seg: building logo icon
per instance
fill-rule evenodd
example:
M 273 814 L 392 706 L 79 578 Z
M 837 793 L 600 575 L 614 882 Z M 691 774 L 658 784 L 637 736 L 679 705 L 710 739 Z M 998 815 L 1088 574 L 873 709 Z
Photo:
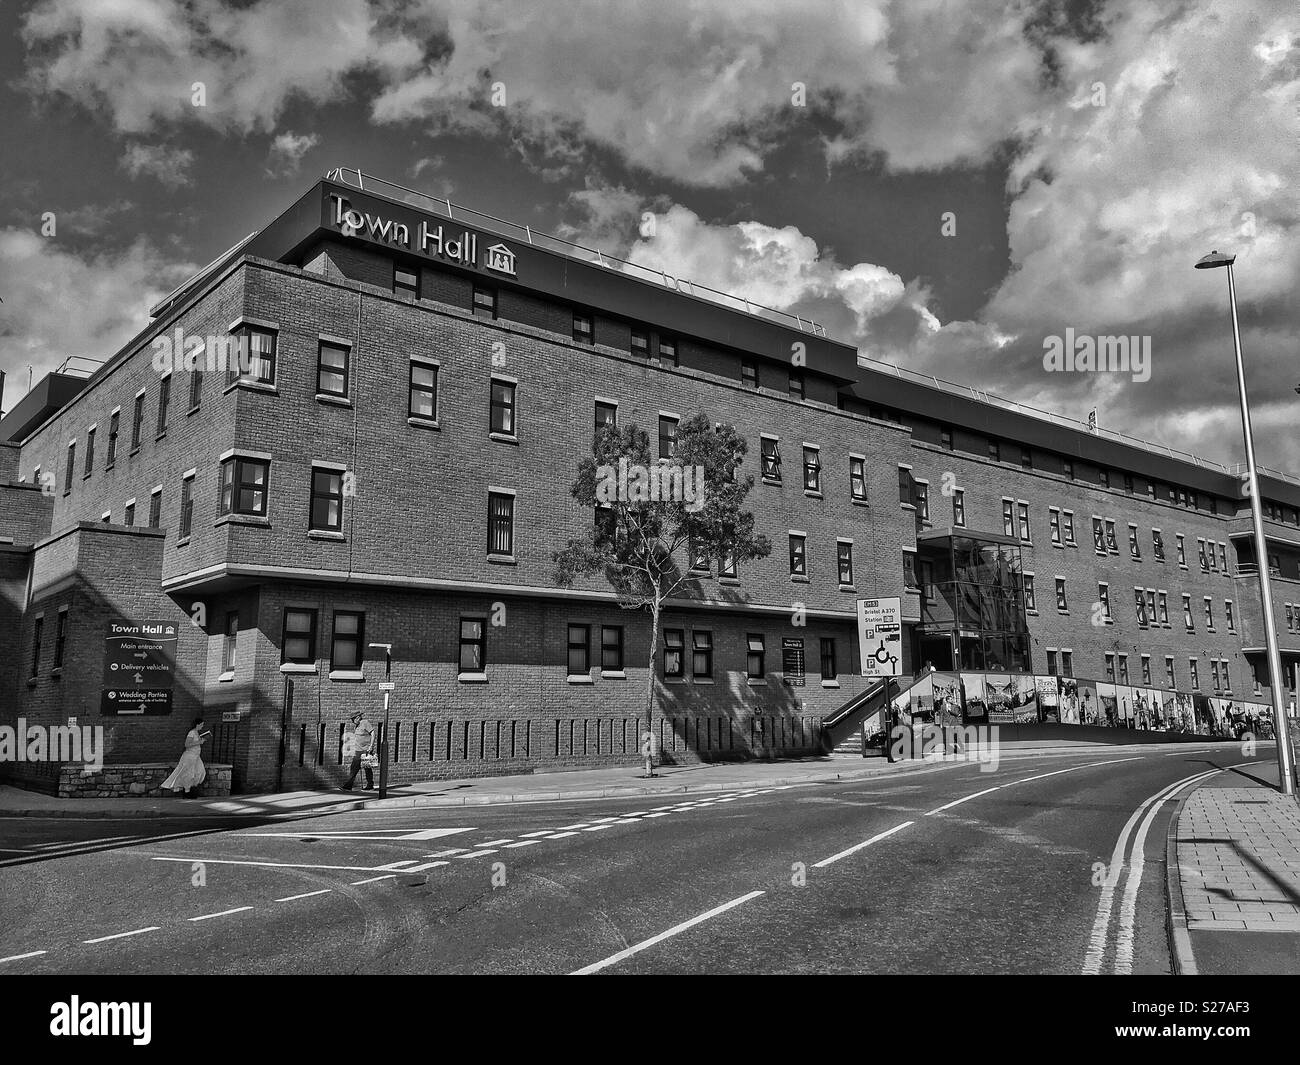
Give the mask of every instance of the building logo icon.
M 486 249 L 484 265 L 486 269 L 512 276 L 516 276 L 515 261 L 515 254 L 506 245 L 499 243 Z

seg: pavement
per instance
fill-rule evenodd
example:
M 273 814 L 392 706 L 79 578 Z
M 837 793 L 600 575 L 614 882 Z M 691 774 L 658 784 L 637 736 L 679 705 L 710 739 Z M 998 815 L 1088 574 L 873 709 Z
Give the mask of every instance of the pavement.
M 1171 902 L 1171 933 L 1176 971 L 1185 975 L 1300 974 L 1300 802 L 1276 791 L 1277 766 L 1269 763 L 1208 778 L 1184 799 L 1169 832 L 1169 891 Z

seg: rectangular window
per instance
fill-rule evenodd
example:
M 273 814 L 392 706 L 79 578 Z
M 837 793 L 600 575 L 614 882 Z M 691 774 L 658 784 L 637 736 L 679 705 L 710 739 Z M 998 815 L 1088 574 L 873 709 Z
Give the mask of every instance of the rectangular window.
M 179 539 L 184 540 L 190 538 L 192 527 L 193 503 L 193 493 L 194 477 L 183 478 L 180 505 Z
M 148 527 L 154 529 L 160 528 L 161 508 L 161 489 L 155 489 L 151 494 L 150 498 L 149 521 Z
M 708 630 L 692 630 L 692 674 L 695 679 L 707 679 L 712 678 L 713 670 L 713 651 L 712 632 Z
M 1109 470 L 1105 468 L 1099 468 L 1099 486 L 1110 488 L 1110 479 Z
M 1151 665 L 1150 655 L 1144 653 L 1141 657 L 1141 667 L 1142 683 L 1149 686 L 1152 682 Z
M 590 668 L 590 653 L 589 649 L 590 633 L 590 626 L 585 624 L 569 624 L 567 640 L 567 671 L 569 676 L 583 676 L 588 675 Z
M 191 411 L 196 409 L 201 405 L 204 374 L 204 372 L 197 367 L 190 372 L 189 407 Z
M 1060 511 L 1056 508 L 1049 508 L 1049 523 L 1051 542 L 1055 546 L 1062 546 L 1062 541 L 1060 519 Z
M 1129 524 L 1129 544 L 1131 557 L 1135 560 L 1140 560 L 1141 556 L 1137 528 L 1136 524 Z
M 995 461 L 1001 461 L 1000 450 L 1000 442 L 995 439 L 990 439 L 988 445 L 988 455 Z
M 753 360 L 741 359 L 741 379 L 742 383 L 745 387 L 757 389 L 759 385 L 758 368 L 757 363 Z
M 1034 576 L 1031 574 L 1024 574 L 1023 579 L 1024 599 L 1026 611 L 1035 613 L 1037 612 L 1035 596 Z
M 490 393 L 490 432 L 508 436 L 516 436 L 516 387 L 514 383 L 493 378 L 491 382 Z
M 1142 627 L 1146 627 L 1148 623 L 1145 595 L 1142 589 L 1135 589 L 1134 596 L 1135 608 L 1138 624 Z
M 335 611 L 333 615 L 333 638 L 331 656 L 331 670 L 359 671 L 362 667 L 364 642 L 364 613 L 356 611 Z
M 1177 560 L 1180 567 L 1186 568 L 1185 547 L 1183 534 L 1176 534 L 1176 546 Z
M 1218 567 L 1217 558 L 1215 550 L 1215 542 L 1209 541 L 1207 549 L 1207 555 L 1210 571 L 1218 572 Z
M 124 525 L 128 527 L 133 527 L 135 523 L 135 509 L 136 505 L 133 499 L 124 506 Z
M 914 504 L 917 509 L 917 515 L 920 520 L 925 521 L 929 521 L 928 492 L 928 483 L 923 481 L 914 481 Z
M 106 464 L 106 470 L 114 467 L 116 460 L 119 429 L 119 423 L 120 413 L 115 411 L 110 415 Z
M 834 681 L 837 677 L 836 642 L 834 638 L 822 637 L 820 641 L 820 652 L 821 674 L 823 681 Z
M 659 459 L 670 459 L 674 456 L 676 448 L 676 436 L 678 425 L 678 419 L 660 414 L 659 419 Z
M 1214 630 L 1214 623 L 1212 599 L 1209 597 L 1204 597 L 1204 610 L 1207 630 Z
M 1073 677 L 1073 668 L 1072 651 L 1063 649 L 1061 652 L 1061 663 L 1062 675 L 1068 677 Z
M 1229 632 L 1235 632 L 1235 624 L 1233 608 L 1233 602 L 1230 600 L 1225 600 L 1224 605 L 1226 626 Z
M 409 384 L 408 416 L 436 421 L 438 406 L 438 365 L 413 361 L 410 363 Z
M 232 456 L 221 463 L 220 515 L 238 514 L 252 516 L 265 516 L 267 511 L 267 486 L 269 463 L 263 460 Z
M 171 385 L 171 375 L 161 378 L 158 403 L 156 436 L 162 437 L 167 431 Z
M 1022 446 L 1020 450 L 1020 464 L 1022 468 L 1028 469 L 1032 468 L 1032 457 L 1030 449 Z
M 43 627 L 44 621 L 43 617 L 38 617 L 34 620 L 33 635 L 33 650 L 31 664 L 30 676 L 35 677 L 39 671 L 42 646 Z
M 596 400 L 595 405 L 595 431 L 597 432 L 606 427 L 617 427 L 617 404 Z
M 1188 632 L 1194 631 L 1194 622 L 1191 605 L 1191 598 L 1189 594 L 1183 594 L 1182 599 L 1184 614 L 1185 627 Z
M 820 479 L 821 469 L 819 448 L 804 446 L 803 451 L 804 477 L 804 486 L 806 491 L 817 493 L 821 491 Z
M 133 417 L 131 447 L 133 451 L 137 450 L 141 445 L 142 429 L 144 414 L 145 396 L 142 391 L 135 399 Z
M 1166 679 L 1166 683 L 1169 688 L 1176 688 L 1176 680 L 1174 660 L 1173 656 L 1166 656 L 1165 661 Z
M 1066 583 L 1064 579 L 1057 577 L 1055 581 L 1056 602 L 1058 611 L 1062 612 L 1066 612 L 1068 608 L 1066 593 Z
M 1028 503 L 1017 503 L 1018 532 L 1020 539 L 1025 542 L 1031 541 L 1031 534 Z
M 1232 684 L 1229 672 L 1229 664 L 1226 659 L 1221 662 L 1221 668 L 1223 683 L 1225 691 L 1232 692 Z
M 316 390 L 318 394 L 344 398 L 348 396 L 349 380 L 350 347 L 340 344 L 323 340 L 319 342 Z
M 230 354 L 233 364 L 227 363 L 227 384 L 245 380 L 273 386 L 275 382 L 277 335 L 275 331 L 246 324 L 234 331 L 234 349 Z
M 1015 535 L 1015 504 L 1013 500 L 1004 498 L 1002 501 L 1002 517 L 1003 521 L 1004 535 L 1011 537 Z
M 747 644 L 746 670 L 748 679 L 762 679 L 765 675 L 765 646 L 763 634 L 749 633 L 746 638 Z
M 624 668 L 624 628 L 620 626 L 606 626 L 601 627 L 601 670 L 608 672 L 621 672 Z
M 1220 692 L 1220 685 L 1219 668 L 1218 659 L 1210 659 L 1212 687 L 1216 694 Z
M 1075 536 L 1073 515 L 1073 511 L 1063 510 L 1064 538 L 1066 545 L 1075 546 Z
M 1219 551 L 1220 567 L 1222 572 L 1227 575 L 1229 571 L 1227 566 L 1226 553 L 1226 545 L 1223 543 L 1219 543 Z
M 759 441 L 759 456 L 764 480 L 781 481 L 781 442 L 774 437 L 762 437 Z
M 954 527 L 965 527 L 966 521 L 964 503 L 964 489 L 954 488 L 952 496 L 953 520 Z
M 223 636 L 222 669 L 223 673 L 233 673 L 236 661 L 237 643 L 239 628 L 239 613 L 235 611 L 226 614 Z
M 630 349 L 632 354 L 648 359 L 649 355 L 649 344 L 650 340 L 649 333 L 642 329 L 632 329 L 630 336 Z
M 1057 651 L 1051 648 L 1046 649 L 1047 671 L 1048 675 L 1057 675 Z
M 477 617 L 461 617 L 459 623 L 458 672 L 464 673 L 484 674 L 486 666 L 486 619 Z
M 916 560 L 916 553 L 912 550 L 903 549 L 902 557 L 904 582 L 905 588 L 911 590 L 919 590 Z
M 414 298 L 419 299 L 419 278 L 416 272 L 404 266 L 395 263 L 392 289 L 395 294 L 409 295 Z
M 675 367 L 679 366 L 677 342 L 675 338 L 660 336 L 658 342 L 658 357 L 661 364 Z
M 837 556 L 839 583 L 844 586 L 850 586 L 854 585 L 853 572 L 852 542 L 840 540 L 837 543 Z
M 665 678 L 682 678 L 684 674 L 684 630 L 678 629 L 664 629 L 663 667 Z
M 1109 682 L 1114 683 L 1116 678 L 1115 675 L 1115 657 L 1113 653 L 1106 653 L 1104 656 L 1104 665 L 1106 678 Z
M 497 317 L 497 289 L 474 284 L 472 292 L 472 312 L 474 316 L 492 320 Z
M 1198 560 L 1202 572 L 1209 572 L 1209 567 L 1206 554 L 1206 547 L 1204 539 L 1198 538 L 1197 542 L 1198 548 Z
M 1109 553 L 1118 553 L 1118 546 L 1116 536 L 1115 521 L 1107 519 L 1106 524 L 1106 547 Z
M 342 531 L 343 490 L 343 473 L 337 470 L 318 467 L 313 467 L 311 480 L 310 529 L 325 531 Z
M 802 400 L 806 399 L 806 387 L 804 374 L 800 371 L 792 370 L 789 373 L 789 395 L 797 399 Z
M 1126 685 L 1130 684 L 1128 665 L 1128 655 L 1124 653 L 1118 654 L 1119 676 L 1119 684 Z
M 1062 459 L 1062 466 L 1063 476 L 1072 480 L 1074 477 L 1074 465 L 1072 459 Z
M 1189 658 L 1189 667 L 1190 685 L 1193 690 L 1199 690 L 1199 681 L 1198 660 L 1194 658 Z
M 795 576 L 806 576 L 806 536 L 791 533 L 789 537 L 789 555 L 790 575 Z
M 730 549 L 723 549 L 719 559 L 719 578 L 737 578 L 737 563 L 735 552 Z
M 573 319 L 573 339 L 588 344 L 594 343 L 593 319 L 590 314 L 574 312 Z
M 1152 535 L 1153 555 L 1156 560 L 1160 562 L 1165 562 L 1165 554 L 1163 540 L 1160 530 L 1152 529 Z
M 901 466 L 898 469 L 899 499 L 901 505 L 915 505 L 915 483 L 909 468 Z
M 96 430 L 95 426 L 87 430 L 86 441 L 86 446 L 84 460 L 83 477 L 89 477 L 93 470 Z M 167 377 L 163 380 L 170 380 Z
M 76 442 L 74 441 L 67 444 L 65 475 L 65 481 L 63 494 L 68 495 L 71 491 L 72 483 L 75 472 L 76 450 Z
M 688 544 L 688 553 L 690 569 L 694 572 L 701 572 L 706 574 L 710 572 L 711 561 L 704 542 L 691 537 Z
M 1123 481 L 1124 491 L 1128 494 L 1133 494 L 1134 490 L 1134 480 L 1132 474 L 1126 472 L 1123 476 Z
M 63 668 L 68 634 L 69 614 L 67 607 L 58 611 L 56 623 L 56 639 L 53 664 L 52 668 L 59 669 Z
M 1147 589 L 1145 593 L 1147 618 L 1148 625 L 1157 625 L 1156 593 L 1154 589 Z
M 864 502 L 867 498 L 867 489 L 865 473 L 865 458 L 856 456 L 850 456 L 850 471 L 851 499 Z
M 1158 592 L 1159 608 L 1159 618 L 1161 625 L 1169 627 L 1168 616 L 1167 592 L 1163 591 Z
M 1107 623 L 1112 622 L 1109 598 L 1109 591 L 1107 582 L 1098 582 L 1098 602 L 1103 609 L 1103 613 Z
M 282 646 L 282 663 L 305 664 L 314 664 L 316 659 L 317 610 L 312 609 L 298 609 L 286 608 L 283 617 Z
M 487 550 L 489 555 L 513 556 L 513 522 L 515 499 L 511 494 L 491 492 L 488 498 L 488 541 Z
M 953 433 L 951 427 L 941 427 L 940 434 L 940 443 L 943 448 L 949 450 L 953 450 Z

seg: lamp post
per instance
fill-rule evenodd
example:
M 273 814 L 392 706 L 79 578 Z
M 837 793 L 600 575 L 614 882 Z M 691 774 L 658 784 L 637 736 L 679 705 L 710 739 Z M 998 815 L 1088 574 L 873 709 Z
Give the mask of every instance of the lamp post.
M 387 796 L 390 696 L 395 686 L 391 681 L 392 649 L 391 643 L 369 643 L 370 648 L 382 648 L 385 652 L 385 681 L 381 683 L 384 699 L 384 724 L 379 746 L 379 798 L 384 800 Z
M 1295 785 L 1290 736 L 1282 692 L 1283 678 L 1276 628 L 1274 621 L 1266 541 L 1240 339 L 1233 270 L 1234 256 L 1213 251 L 1195 263 L 1195 269 L 1226 268 L 1228 281 L 1238 390 L 1245 446 L 1249 496 L 1252 516 L 1254 543 L 1261 599 L 1276 739 L 1277 756 L 1280 778 L 1280 789 L 1284 795 L 1295 796 Z

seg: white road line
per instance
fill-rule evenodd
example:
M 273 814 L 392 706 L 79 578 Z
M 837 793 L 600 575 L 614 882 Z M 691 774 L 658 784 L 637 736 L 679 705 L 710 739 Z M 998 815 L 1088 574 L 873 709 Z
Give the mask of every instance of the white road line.
M 926 812 L 925 816 L 932 816 L 972 800 L 994 792 L 1025 783 L 1074 772 L 1089 768 L 1113 764 L 1137 759 L 1129 758 L 1096 762 L 1019 779 L 1012 781 L 975 793 L 968 795 Z
M 592 822 L 584 822 L 582 823 L 574 824 L 567 826 L 560 826 L 564 830 L 578 830 L 587 828 Z
M 656 818 L 670 815 L 670 811 L 666 811 L 664 812 L 652 812 L 647 814 L 645 818 Z
M 467 859 L 474 858 L 498 852 L 494 849 L 485 849 L 455 856 L 461 859 Z
M 814 868 L 821 868 L 829 865 L 866 847 L 882 840 L 912 825 L 914 821 L 908 821 L 870 838 L 828 858 L 814 864 Z
M 556 839 L 569 837 L 579 834 L 575 831 L 569 831 L 565 832 L 561 832 L 555 833 L 545 838 Z
M 95 841 L 82 840 L 84 841 L 63 841 L 32 845 L 27 849 L 34 850 L 40 850 L 82 844 Z
M 351 871 L 374 872 L 380 867 L 361 867 L 338 865 L 269 862 L 265 861 L 239 860 L 187 857 L 165 857 L 155 856 L 150 860 L 166 862 L 178 862 L 188 864 L 199 862 L 207 864 L 220 864 L 255 867 L 301 869 L 332 871 Z
M 507 837 L 490 841 L 486 841 L 479 846 L 481 847 L 494 847 L 510 843 L 513 837 Z
M 351 883 L 351 886 L 358 886 L 395 878 L 395 874 L 387 874 L 389 875 L 375 877 L 361 880 Z
M 456 855 L 460 853 L 464 852 L 465 848 L 449 848 L 436 852 L 431 852 L 422 856 L 426 858 L 443 858 Z
M 575 971 L 572 975 L 589 975 L 614 964 L 705 921 L 730 910 L 764 894 L 764 891 L 756 890 L 717 907 L 669 929 L 653 937 L 617 953 L 603 960 Z
M 615 827 L 611 824 L 604 824 L 600 825 L 595 825 L 584 829 L 581 831 L 589 832 L 593 832 Z
M 591 820 L 591 824 L 601 824 L 618 820 L 618 816 L 609 816 L 611 817 L 596 818 Z
M 44 950 L 39 950 L 21 954 L 0 958 L 0 963 L 12 961 L 22 960 L 46 954 L 48 952 Z
M 160 930 L 160 926 L 151 926 L 144 928 L 83 941 L 84 944 L 95 944 L 142 934 L 154 931 Z
M 401 870 L 406 866 L 412 866 L 418 864 L 418 859 L 404 860 L 389 863 L 376 868 L 388 870 Z
M 36 858 L 60 859 L 98 850 L 105 849 L 103 841 L 86 841 L 62 852 L 54 853 L 29 854 L 27 858 L 15 858 L 0 860 L 0 867 L 27 863 Z M 149 845 L 177 839 L 210 834 L 212 829 L 201 829 L 135 838 L 134 843 L 141 845 Z
M 445 866 L 451 864 L 446 861 L 435 861 L 415 866 L 404 870 L 405 873 L 418 873 L 433 868 Z
M 321 895 L 323 894 L 330 893 L 332 889 L 322 889 L 320 890 L 291 896 L 274 900 L 276 902 L 288 902 Z
M 190 922 L 198 922 L 225 916 L 236 913 L 250 910 L 254 907 L 248 906 L 243 906 L 224 911 L 195 917 L 187 919 Z
M 542 840 L 534 839 L 530 839 L 508 844 L 506 845 L 508 849 L 524 847 L 539 844 Z
M 527 839 L 547 836 L 554 830 L 547 829 L 543 830 L 526 833 L 521 834 L 521 839 Z

